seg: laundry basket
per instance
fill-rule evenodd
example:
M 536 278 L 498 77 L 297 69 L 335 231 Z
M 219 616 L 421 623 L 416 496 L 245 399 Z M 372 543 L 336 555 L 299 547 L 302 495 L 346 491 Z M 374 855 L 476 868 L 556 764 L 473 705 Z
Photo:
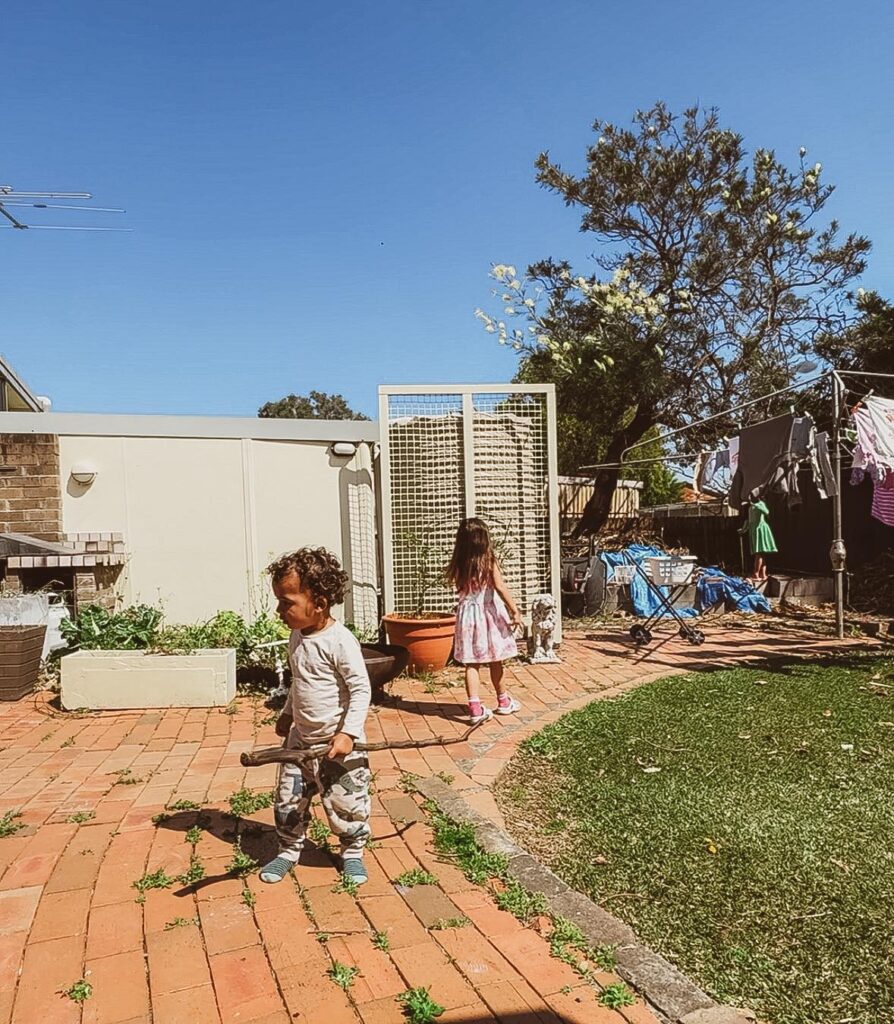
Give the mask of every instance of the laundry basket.
M 686 585 L 690 580 L 695 569 L 697 560 L 695 556 L 668 556 L 648 558 L 652 582 L 660 586 Z
M 633 565 L 617 565 L 613 567 L 611 582 L 619 584 L 631 584 L 636 573 L 636 567 Z

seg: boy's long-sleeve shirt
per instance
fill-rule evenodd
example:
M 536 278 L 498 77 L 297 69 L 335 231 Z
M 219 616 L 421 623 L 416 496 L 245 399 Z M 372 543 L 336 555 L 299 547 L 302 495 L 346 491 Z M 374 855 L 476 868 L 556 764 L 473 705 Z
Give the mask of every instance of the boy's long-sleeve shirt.
M 289 643 L 289 659 L 292 675 L 290 698 L 293 721 L 293 735 L 303 745 L 309 746 L 329 741 L 337 732 L 344 732 L 359 742 L 365 741 L 364 727 L 371 697 L 370 681 L 359 642 L 343 624 L 335 622 L 320 632 L 306 636 L 299 630 L 292 630 Z

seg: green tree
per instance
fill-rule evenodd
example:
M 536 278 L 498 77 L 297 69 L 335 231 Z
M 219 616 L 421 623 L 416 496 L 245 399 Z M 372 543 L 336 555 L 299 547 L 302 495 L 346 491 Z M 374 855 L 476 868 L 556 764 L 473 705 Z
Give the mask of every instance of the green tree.
M 856 306 L 861 316 L 850 328 L 836 335 L 829 335 L 820 339 L 817 345 L 817 353 L 832 366 L 841 369 L 894 374 L 894 307 L 875 292 L 867 292 L 859 290 L 856 297 Z
M 266 403 L 259 409 L 258 416 L 262 418 L 285 418 L 339 420 L 368 420 L 368 417 L 351 409 L 344 397 L 339 394 L 329 394 L 312 390 L 306 397 L 290 394 L 280 400 Z
M 531 359 L 526 372 L 534 373 L 551 363 L 561 406 L 572 396 L 596 446 L 585 462 L 619 462 L 623 452 L 656 427 L 676 429 L 792 382 L 794 365 L 816 349 L 818 338 L 846 330 L 853 318 L 846 286 L 863 271 L 870 243 L 858 234 L 839 238 L 838 223 L 816 224 L 834 188 L 823 183 L 821 164 L 807 165 L 802 147 L 798 169 L 790 170 L 771 150 L 758 149 L 748 158 L 741 135 L 720 126 L 717 111 L 691 108 L 676 117 L 661 103 L 635 115 L 632 130 L 596 120 L 583 176 L 568 173 L 543 153 L 536 161 L 538 183 L 581 212 L 581 230 L 592 234 L 599 244 L 593 273 L 575 274 L 567 261 L 542 260 L 520 275 L 512 265 L 496 264 L 492 272 L 504 311 L 499 317 L 477 310 L 487 332 Z M 581 532 L 598 530 L 608 514 L 618 468 L 610 467 L 598 474 L 596 491 L 583 517 Z M 734 426 L 722 420 L 687 436 L 685 446 L 706 442 Z M 587 431 L 580 427 L 579 444 L 587 443 Z

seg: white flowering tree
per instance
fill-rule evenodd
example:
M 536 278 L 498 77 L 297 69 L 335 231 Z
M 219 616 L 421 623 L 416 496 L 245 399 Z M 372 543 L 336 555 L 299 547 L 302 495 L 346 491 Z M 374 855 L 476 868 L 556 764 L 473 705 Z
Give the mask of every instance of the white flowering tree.
M 542 153 L 536 162 L 538 183 L 581 211 L 581 230 L 592 234 L 598 247 L 590 273 L 575 273 L 567 261 L 544 260 L 519 273 L 513 265 L 498 264 L 492 269 L 500 311 L 475 311 L 488 332 L 523 356 L 518 379 L 557 382 L 560 416 L 594 447 L 584 461 L 617 461 L 622 451 L 658 426 L 671 430 L 782 386 L 793 380 L 793 366 L 815 350 L 818 338 L 846 329 L 853 315 L 847 286 L 863 271 L 870 242 L 857 234 L 840 238 L 837 222 L 817 223 L 834 188 L 822 182 L 822 165 L 809 163 L 802 147 L 796 169 L 788 169 L 771 150 L 758 149 L 748 158 L 741 136 L 720 126 L 717 111 L 693 108 L 676 117 L 660 102 L 649 111 L 636 113 L 631 130 L 596 121 L 596 141 L 587 149 L 585 174 L 573 176 Z M 598 529 L 606 517 L 618 472 L 610 469 L 598 475 L 596 492 L 581 522 L 583 532 Z M 684 444 L 690 447 L 710 437 L 694 434 Z

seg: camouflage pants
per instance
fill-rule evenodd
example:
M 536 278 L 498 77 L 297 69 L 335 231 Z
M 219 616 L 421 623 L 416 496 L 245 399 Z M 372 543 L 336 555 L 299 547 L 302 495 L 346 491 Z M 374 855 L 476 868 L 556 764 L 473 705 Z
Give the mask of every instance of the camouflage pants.
M 283 764 L 280 769 L 275 808 L 275 822 L 280 845 L 279 855 L 294 862 L 298 862 L 310 816 L 310 804 L 314 795 L 319 794 L 329 825 L 340 844 L 342 857 L 348 859 L 361 857 L 369 836 L 370 797 L 369 793 L 370 773 L 366 754 L 356 752 L 338 760 L 317 758 L 300 765 Z

